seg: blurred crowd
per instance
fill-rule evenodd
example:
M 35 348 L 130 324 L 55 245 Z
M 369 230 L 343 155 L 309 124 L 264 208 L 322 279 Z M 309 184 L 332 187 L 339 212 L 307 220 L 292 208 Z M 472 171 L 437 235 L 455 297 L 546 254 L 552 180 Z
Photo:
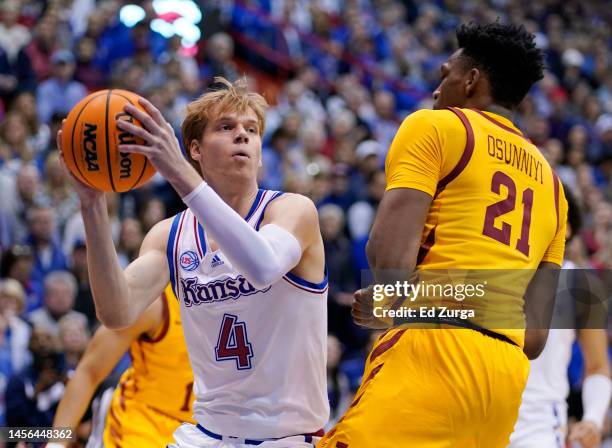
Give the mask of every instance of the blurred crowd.
M 351 293 L 361 284 L 361 269 L 366 269 L 365 242 L 385 187 L 384 166 L 385 153 L 402 119 L 415 109 L 432 107 L 431 93 L 439 82 L 439 66 L 455 49 L 454 28 L 461 22 L 505 20 L 521 23 L 536 34 L 538 45 L 545 50 L 548 68 L 545 79 L 534 88 L 522 106 L 515 122 L 543 152 L 567 187 L 578 199 L 584 219 L 583 232 L 569 245 L 566 256 L 580 267 L 612 268 L 612 69 L 612 8 L 598 0 L 439 0 L 428 2 L 389 0 L 298 0 L 202 1 L 203 37 L 195 47 L 183 47 L 180 35 L 167 38 L 150 29 L 156 14 L 152 1 L 131 1 L 141 6 L 145 17 L 131 28 L 118 19 L 123 0 L 3 0 L 0 4 L 0 290 L 0 426 L 49 426 L 66 377 L 73 369 L 98 324 L 89 287 L 83 225 L 76 196 L 61 168 L 54 137 L 68 111 L 89 92 L 110 87 L 135 91 L 152 101 L 179 133 L 184 106 L 212 85 L 215 74 L 232 79 L 246 75 L 254 89 L 270 92 L 260 181 L 263 188 L 293 191 L 310 196 L 318 206 L 330 277 L 329 328 L 330 399 L 335 410 L 359 383 L 365 353 L 373 335 L 354 326 L 350 314 Z M 182 202 L 164 180 L 157 176 L 147 186 L 123 195 L 107 195 L 114 239 L 123 266 L 136 256 L 144 235 L 156 222 L 181 210 Z

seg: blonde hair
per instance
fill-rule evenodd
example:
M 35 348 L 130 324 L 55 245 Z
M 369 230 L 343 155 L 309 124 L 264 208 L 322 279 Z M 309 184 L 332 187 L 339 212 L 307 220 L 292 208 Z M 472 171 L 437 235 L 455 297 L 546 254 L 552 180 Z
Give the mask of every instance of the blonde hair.
M 0 296 L 9 296 L 17 300 L 18 310 L 17 312 L 20 313 L 25 309 L 25 291 L 22 285 L 16 280 L 11 278 L 7 278 L 7 279 L 0 281 Z
M 259 136 L 263 135 L 265 127 L 265 114 L 268 104 L 264 97 L 257 93 L 248 91 L 247 79 L 243 78 L 239 79 L 233 83 L 222 77 L 214 77 L 214 84 L 222 84 L 222 88 L 205 93 L 187 106 L 185 118 L 181 126 L 182 137 L 187 157 L 191 164 L 200 172 L 199 164 L 191 158 L 190 147 L 192 140 L 199 141 L 208 123 L 212 117 L 226 112 L 246 113 L 249 108 L 257 115 Z

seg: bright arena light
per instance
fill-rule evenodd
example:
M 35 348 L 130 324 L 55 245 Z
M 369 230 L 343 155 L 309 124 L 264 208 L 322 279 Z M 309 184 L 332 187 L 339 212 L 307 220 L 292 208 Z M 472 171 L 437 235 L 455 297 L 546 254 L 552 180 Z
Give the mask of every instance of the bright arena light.
M 153 8 L 157 16 L 150 24 L 151 29 L 159 33 L 167 39 L 177 34 L 182 38 L 181 42 L 184 47 L 190 48 L 197 44 L 201 37 L 201 31 L 197 25 L 202 19 L 202 14 L 199 8 L 193 0 L 153 0 Z M 122 7 L 119 14 L 120 20 L 124 25 L 131 28 L 144 19 L 146 14 L 143 8 L 136 5 L 130 4 Z
M 133 27 L 139 22 L 144 19 L 146 14 L 144 9 L 137 5 L 128 4 L 124 6 L 120 9 L 119 16 L 121 22 L 128 27 Z

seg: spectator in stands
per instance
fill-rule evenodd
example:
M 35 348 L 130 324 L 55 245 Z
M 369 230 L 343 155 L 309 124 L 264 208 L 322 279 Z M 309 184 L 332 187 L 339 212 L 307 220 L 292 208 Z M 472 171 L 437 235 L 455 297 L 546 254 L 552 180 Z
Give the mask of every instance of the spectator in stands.
M 77 291 L 77 284 L 75 278 L 70 272 L 64 271 L 54 271 L 46 276 L 44 282 L 44 306 L 30 313 L 28 319 L 36 327 L 43 327 L 47 329 L 55 336 L 59 336 L 59 320 L 65 316 L 80 316 L 86 320 L 86 315 L 73 310 Z
M 382 166 L 386 149 L 376 140 L 366 140 L 358 144 L 354 151 L 354 171 L 351 177 L 351 189 L 356 192 L 358 199 L 363 200 L 367 198 L 368 194 L 368 181 L 375 172 L 381 171 Z
M 94 303 L 89 282 L 87 255 L 87 248 L 84 240 L 77 240 L 74 245 L 71 258 L 71 272 L 74 276 L 77 282 L 77 292 L 75 300 L 74 310 L 84 314 L 87 318 L 89 331 L 92 333 L 98 324 Z
M 16 174 L 19 169 L 24 162 L 29 162 L 34 158 L 35 152 L 28 139 L 28 128 L 26 119 L 22 113 L 15 110 L 7 114 L 0 128 L 0 138 L 5 144 L 6 153 L 1 157 L 2 169 L 11 173 Z
M 9 378 L 22 370 L 32 361 L 28 348 L 30 337 L 30 326 L 19 317 L 25 305 L 25 293 L 19 282 L 13 279 L 0 280 L 0 425 L 6 425 L 5 404 L 5 392 Z
M 0 277 L 4 279 L 15 279 L 20 283 L 25 292 L 25 313 L 29 312 L 42 306 L 43 294 L 43 286 L 31 280 L 34 263 L 31 247 L 24 245 L 14 245 L 4 252 L 0 261 Z
M 318 205 L 331 204 L 335 204 L 341 207 L 346 212 L 350 206 L 357 199 L 356 192 L 352 191 L 350 187 L 350 168 L 348 165 L 337 163 L 332 167 L 331 189 L 330 194 L 321 201 Z
M 25 242 L 32 247 L 34 258 L 34 269 L 32 273 L 32 279 L 33 281 L 42 283 L 47 274 L 54 271 L 67 269 L 67 263 L 66 258 L 56 237 L 56 215 L 54 209 L 49 206 L 37 206 L 28 210 L 28 225 L 30 233 Z
M 127 218 L 121 222 L 121 231 L 118 249 L 118 256 L 121 266 L 124 268 L 137 257 L 144 236 L 141 223 L 137 219 Z
M 79 212 L 79 203 L 77 195 L 71 187 L 65 173 L 60 164 L 60 159 L 58 151 L 54 151 L 47 156 L 45 167 L 45 182 L 42 187 L 42 191 L 45 197 L 45 203 L 50 205 L 54 209 L 56 218 L 57 229 L 62 235 L 67 221 L 74 213 Z
M 65 368 L 67 372 L 75 369 L 89 342 L 91 336 L 88 327 L 88 323 L 87 319 L 84 315 L 80 314 L 67 314 L 58 321 L 60 343 L 65 359 Z
M 10 64 L 16 59 L 19 51 L 30 41 L 31 35 L 27 27 L 22 25 L 17 22 L 20 14 L 20 2 L 16 0 L 5 0 L 0 5 L 0 47 L 5 51 Z
M 20 112 L 25 122 L 27 129 L 27 144 L 35 154 L 40 154 L 47 149 L 52 139 L 50 127 L 46 124 L 40 122 L 37 111 L 36 99 L 33 93 L 29 91 L 25 91 L 18 94 L 11 105 L 11 111 Z
M 290 139 L 285 128 L 281 126 L 276 129 L 270 137 L 268 144 L 264 145 L 262 153 L 262 160 L 263 166 L 261 172 L 261 184 L 263 188 L 274 190 L 281 190 L 284 183 L 285 172 L 285 159 L 289 150 L 291 140 Z
M 25 310 L 25 292 L 20 283 L 16 280 L 9 278 L 4 280 L 0 281 L 0 376 L 7 378 L 23 369 L 31 361 L 31 357 L 28 348 L 30 338 L 31 328 L 19 315 Z
M 4 49 L 0 47 L 0 105 L 5 107 L 13 99 L 16 94 L 20 92 L 34 89 L 36 84 L 34 73 L 31 68 L 30 61 L 24 50 L 20 50 L 14 59 L 10 59 L 8 55 Z
M 2 201 L 0 201 L 0 244 L 5 248 L 17 243 L 23 242 L 27 235 L 28 224 L 26 217 L 28 211 L 32 208 L 43 204 L 44 200 L 41 189 L 39 172 L 33 164 L 24 164 L 19 170 L 15 179 L 12 175 L 7 176 L 5 180 L 2 191 Z
M 231 81 L 235 81 L 239 76 L 237 68 L 233 61 L 234 43 L 231 37 L 226 33 L 220 32 L 214 34 L 208 39 L 207 48 L 207 56 L 205 64 L 202 66 L 200 74 L 208 83 L 212 83 L 214 76 L 222 76 Z
M 50 77 L 52 73 L 51 55 L 59 49 L 57 28 L 58 24 L 56 18 L 48 14 L 39 20 L 34 29 L 34 36 L 25 49 L 25 52 L 28 56 L 31 62 L 32 68 L 36 76 L 37 81 L 41 82 Z
M 52 70 L 52 77 L 41 83 L 37 90 L 37 101 L 40 120 L 44 123 L 49 123 L 54 112 L 58 112 L 66 114 L 82 99 L 86 96 L 87 91 L 84 85 L 77 81 L 73 80 L 75 68 L 75 59 L 73 54 L 68 50 L 58 50 L 51 56 Z
M 144 234 L 147 234 L 152 227 L 159 222 L 166 218 L 166 206 L 160 199 L 156 197 L 152 197 L 147 201 L 139 214 L 139 219 L 142 224 L 142 230 Z
M 104 72 L 96 59 L 96 50 L 97 52 L 96 42 L 92 37 L 84 36 L 78 41 L 75 53 L 76 57 L 76 67 L 74 76 L 75 80 L 83 84 L 89 91 L 93 91 L 103 89 L 107 84 L 107 80 Z
M 8 426 L 26 427 L 30 426 L 51 427 L 56 407 L 63 394 L 64 386 L 64 360 L 59 348 L 58 338 L 46 328 L 35 327 L 30 338 L 29 348 L 33 358 L 32 364 L 10 378 L 6 390 L 6 422 Z

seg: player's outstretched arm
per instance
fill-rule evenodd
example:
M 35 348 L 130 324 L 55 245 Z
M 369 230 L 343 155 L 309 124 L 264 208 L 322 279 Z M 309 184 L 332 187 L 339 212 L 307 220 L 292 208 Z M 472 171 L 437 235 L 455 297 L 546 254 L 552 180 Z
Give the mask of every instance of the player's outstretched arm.
M 124 274 L 120 266 L 111 233 L 111 227 L 104 193 L 87 186 L 74 177 L 66 167 L 63 161 L 61 130 L 57 135 L 57 143 L 62 164 L 65 172 L 79 196 L 86 237 L 89 278 L 98 318 L 107 327 L 117 329 L 133 324 L 142 311 L 154 301 L 162 292 L 169 279 L 165 248 L 171 224 L 171 219 L 160 222 L 149 231 L 142 244 L 139 258 L 129 265 Z
M 316 209 L 310 200 L 300 195 L 289 194 L 273 201 L 266 211 L 262 227 L 257 231 L 219 197 L 216 192 L 203 181 L 196 189 L 182 199 L 201 222 L 205 222 L 207 231 L 235 267 L 258 289 L 268 287 L 297 266 L 312 265 L 306 261 L 315 251 L 310 249 L 318 240 L 320 252 L 319 282 L 322 278 L 323 265 L 322 244 L 318 224 Z
M 154 333 L 163 323 L 163 305 L 161 299 L 154 302 L 139 318 L 132 326 L 122 330 L 110 330 L 102 325 L 95 333 L 66 388 L 64 396 L 60 402 L 53 421 L 53 428 L 71 428 L 75 430 L 80 422 L 97 387 L 106 378 L 129 347 L 142 333 Z
M 111 226 L 106 209 L 106 203 L 97 202 L 90 207 L 82 208 L 82 212 L 86 233 L 87 252 L 90 284 L 98 318 L 107 327 L 113 329 L 124 328 L 133 324 L 146 307 L 150 305 L 163 291 L 169 280 L 165 248 L 171 224 L 171 219 L 164 220 L 153 227 L 145 237 L 138 257 L 123 271 L 120 266 L 110 231 Z

